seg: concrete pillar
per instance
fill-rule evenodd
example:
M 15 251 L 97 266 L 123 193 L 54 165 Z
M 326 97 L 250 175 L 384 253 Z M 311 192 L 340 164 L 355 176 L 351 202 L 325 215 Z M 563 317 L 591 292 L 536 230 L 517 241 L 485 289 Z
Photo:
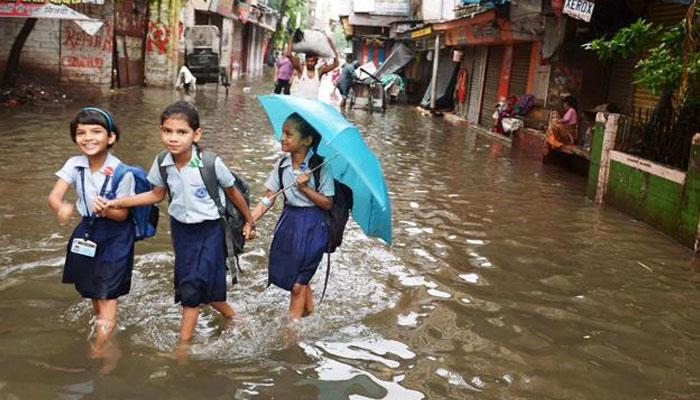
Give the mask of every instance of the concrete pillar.
M 439 34 L 435 36 L 434 52 L 433 59 L 433 67 L 431 81 L 431 89 L 430 108 L 431 112 L 435 110 L 436 100 L 436 92 L 437 78 L 439 62 L 440 40 L 440 36 Z
M 685 185 L 683 191 L 683 200 L 681 204 L 681 217 L 680 232 L 681 236 L 695 238 L 694 245 L 695 252 L 700 252 L 700 154 L 700 133 L 696 133 L 692 140 Z
M 593 199 L 596 204 L 603 204 L 605 193 L 607 188 L 610 163 L 610 153 L 614 148 L 617 135 L 620 123 L 621 114 L 609 114 L 600 112 L 596 116 L 596 126 L 592 143 L 587 194 L 589 198 Z

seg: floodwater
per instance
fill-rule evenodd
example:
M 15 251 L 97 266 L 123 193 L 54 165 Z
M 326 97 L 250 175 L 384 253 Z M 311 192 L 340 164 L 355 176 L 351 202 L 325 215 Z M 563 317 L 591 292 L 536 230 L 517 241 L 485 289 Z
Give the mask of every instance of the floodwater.
M 173 303 L 172 276 L 173 257 L 167 220 L 162 216 L 157 237 L 138 243 L 131 293 L 120 300 L 120 321 L 114 354 L 106 359 L 91 359 L 88 354 L 91 308 L 70 285 L 60 284 L 65 243 L 73 227 L 60 227 L 45 202 L 55 178 L 53 174 L 76 150 L 68 136 L 68 123 L 78 105 L 60 109 L 0 110 L 0 242 L 0 399 L 597 399 L 700 399 L 700 273 L 691 250 L 645 225 L 609 208 L 598 208 L 584 198 L 585 179 L 558 168 L 511 156 L 506 144 L 418 113 L 407 107 L 390 107 L 385 114 L 356 110 L 348 113 L 382 162 L 393 205 L 394 243 L 391 247 L 363 236 L 355 224 L 349 226 L 342 249 L 335 255 L 326 300 L 293 331 L 286 327 L 287 293 L 266 285 L 266 258 L 275 218 L 268 215 L 258 226 L 259 239 L 249 243 L 240 284 L 229 291 L 229 299 L 242 317 L 230 329 L 209 309 L 201 317 L 189 361 L 171 358 L 179 325 L 179 307 Z M 226 96 L 207 86 L 195 98 L 205 130 L 203 143 L 251 181 L 253 198 L 258 200 L 265 179 L 280 154 L 255 95 L 269 91 L 272 85 L 255 84 L 244 92 L 241 82 Z M 113 111 L 123 134 L 113 152 L 129 162 L 149 167 L 160 146 L 157 136 L 158 113 L 179 95 L 170 90 L 141 89 L 115 94 L 96 103 Z M 317 301 L 325 272 L 325 260 L 313 282 Z

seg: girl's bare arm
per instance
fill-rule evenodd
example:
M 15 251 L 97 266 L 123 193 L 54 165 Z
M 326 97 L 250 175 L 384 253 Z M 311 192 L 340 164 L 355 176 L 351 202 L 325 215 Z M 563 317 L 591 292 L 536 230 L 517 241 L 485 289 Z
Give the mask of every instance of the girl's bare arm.
M 274 193 L 267 189 L 264 195 L 269 201 L 269 205 L 266 205 L 262 202 L 258 203 L 254 209 L 252 213 L 252 218 L 256 221 L 262 217 L 274 204 L 276 198 L 272 198 Z
M 62 179 L 58 179 L 51 191 L 48 197 L 48 202 L 51 209 L 56 213 L 59 223 L 62 225 L 66 224 L 69 220 L 74 210 L 74 205 L 63 201 L 64 196 L 70 188 L 70 184 Z

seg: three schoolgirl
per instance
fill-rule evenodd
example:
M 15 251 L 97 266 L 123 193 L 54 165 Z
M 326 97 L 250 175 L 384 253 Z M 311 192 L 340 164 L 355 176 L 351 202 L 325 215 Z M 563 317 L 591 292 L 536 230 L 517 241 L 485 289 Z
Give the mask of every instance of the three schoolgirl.
M 134 177 L 127 173 L 112 194 L 108 183 L 111 173 L 120 161 L 107 150 L 118 140 L 119 132 L 111 116 L 104 109 L 84 108 L 71 122 L 71 136 L 84 155 L 71 158 L 57 174 L 59 178 L 48 199 L 61 224 L 67 223 L 75 207 L 83 218 L 71 237 L 68 246 L 63 282 L 74 283 L 78 292 L 84 297 L 92 299 L 97 321 L 96 345 L 106 343 L 117 322 L 117 298 L 129 292 L 133 255 L 133 224 L 128 220 L 129 208 L 157 203 L 170 196 L 169 214 L 175 257 L 175 301 L 182 305 L 182 315 L 179 336 L 180 343 L 188 343 L 192 338 L 201 305 L 209 304 L 225 318 L 232 318 L 236 313 L 226 301 L 226 284 L 225 237 L 218 210 L 206 189 L 200 171 L 202 164 L 199 142 L 202 136 L 198 112 L 190 103 L 181 101 L 168 106 L 161 116 L 159 136 L 167 151 L 166 157 L 156 157 L 148 175 L 153 190 L 134 195 Z M 322 161 L 314 152 L 320 137 L 300 116 L 294 115 L 284 123 L 282 149 L 290 154 L 276 165 L 267 181 L 265 198 L 251 214 L 242 196 L 234 186 L 235 178 L 219 157 L 214 164 L 220 188 L 219 197 L 227 196 L 245 218 L 243 233 L 248 240 L 255 238 L 255 220 L 264 215 L 274 201 L 273 193 L 294 182 L 294 187 L 285 193 L 285 206 L 276 228 L 269 259 L 269 282 L 292 292 L 288 314 L 292 320 L 313 312 L 312 294 L 309 284 L 326 248 L 328 235 L 323 210 L 332 206 L 333 184 L 328 165 L 321 166 L 320 182 L 316 183 L 308 170 L 312 164 L 319 165 Z M 75 188 L 78 199 L 75 206 L 62 201 L 71 184 Z

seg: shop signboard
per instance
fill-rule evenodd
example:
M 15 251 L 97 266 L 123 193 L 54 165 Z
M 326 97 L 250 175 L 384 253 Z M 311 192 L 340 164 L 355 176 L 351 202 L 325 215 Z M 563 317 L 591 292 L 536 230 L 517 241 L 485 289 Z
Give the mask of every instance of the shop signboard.
M 411 39 L 415 39 L 431 35 L 432 31 L 432 27 L 428 26 L 411 32 Z
M 577 19 L 582 20 L 586 22 L 590 22 L 593 12 L 595 4 L 594 2 L 586 0 L 566 0 L 563 9 L 563 13 Z

